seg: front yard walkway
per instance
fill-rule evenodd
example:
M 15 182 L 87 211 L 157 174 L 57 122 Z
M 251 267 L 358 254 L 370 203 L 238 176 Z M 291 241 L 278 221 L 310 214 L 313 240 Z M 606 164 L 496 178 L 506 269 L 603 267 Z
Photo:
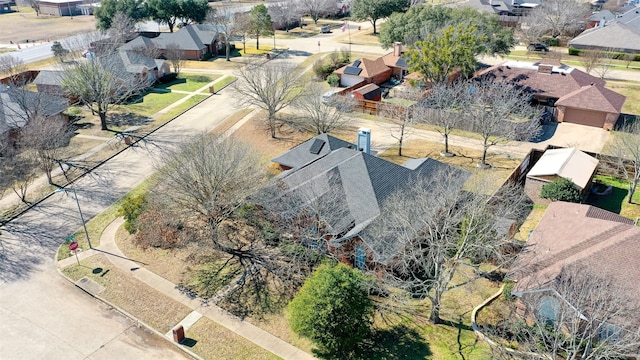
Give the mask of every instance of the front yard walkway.
M 191 297 L 179 290 L 178 286 L 148 270 L 140 264 L 126 258 L 116 244 L 115 239 L 116 232 L 124 222 L 124 218 L 118 218 L 105 228 L 100 239 L 100 245 L 98 249 L 84 252 L 78 257 L 84 259 L 97 254 L 106 254 L 109 260 L 118 268 L 170 298 L 188 307 L 199 314 L 210 319 L 263 348 L 284 359 L 300 360 L 315 359 L 313 356 L 273 335 L 229 313 L 217 306 L 196 297 Z M 76 263 L 75 257 L 70 257 L 58 262 L 58 267 L 62 268 Z M 185 325 L 193 325 L 196 321 L 185 321 Z M 187 338 L 189 329 L 185 326 Z

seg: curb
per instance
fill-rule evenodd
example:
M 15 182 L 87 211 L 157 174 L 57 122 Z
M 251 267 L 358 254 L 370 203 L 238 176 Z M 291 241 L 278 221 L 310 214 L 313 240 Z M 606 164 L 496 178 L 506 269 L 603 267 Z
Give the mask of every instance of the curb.
M 144 322 L 135 317 L 123 309 L 101 297 L 97 295 L 92 294 L 79 286 L 72 279 L 67 276 L 62 272 L 62 268 L 58 267 L 57 270 L 60 275 L 76 287 L 88 295 L 110 307 L 119 313 L 133 322 L 139 327 L 142 327 L 154 333 L 160 337 L 166 342 L 172 344 L 176 348 L 180 350 L 192 358 L 198 360 L 204 360 L 203 358 L 193 352 L 178 344 L 169 340 L 166 336 Z

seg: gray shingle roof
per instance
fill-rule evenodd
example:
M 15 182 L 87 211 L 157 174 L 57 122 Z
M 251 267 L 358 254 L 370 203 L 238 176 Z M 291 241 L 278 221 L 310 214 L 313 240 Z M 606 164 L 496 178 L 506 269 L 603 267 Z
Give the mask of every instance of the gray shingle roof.
M 63 74 L 63 71 L 49 70 L 41 70 L 38 75 L 34 80 L 34 84 L 39 85 L 56 85 L 60 87 Z
M 354 149 L 341 147 L 307 164 L 283 173 L 279 178 L 287 187 L 287 192 L 304 192 L 306 188 L 314 191 L 306 191 L 316 197 L 323 196 L 332 197 L 336 208 L 347 209 L 346 214 L 331 210 L 326 214 L 320 214 L 331 227 L 335 235 L 344 234 L 343 239 L 358 235 L 375 219 L 379 216 L 382 203 L 392 194 L 408 184 L 416 177 L 436 177 L 442 170 L 456 171 L 462 185 L 468 177 L 469 173 L 431 159 L 414 162 L 412 168 L 398 165 Z M 387 261 L 396 255 L 388 252 L 377 253 L 383 249 L 376 245 L 374 238 L 368 239 L 364 236 L 363 240 L 374 252 L 378 261 Z M 300 145 L 310 146 L 311 140 Z
M 621 50 L 640 52 L 640 11 L 636 8 L 625 13 L 611 21 L 607 21 L 604 27 L 598 27 L 586 30 L 576 37 L 569 41 L 569 45 L 580 48 L 596 48 Z
M 327 155 L 333 150 L 340 148 L 356 148 L 356 145 L 342 140 L 326 134 L 320 134 L 302 143 L 285 153 L 280 155 L 272 160 L 272 161 L 285 166 L 293 168 L 298 168 Z M 311 148 L 315 141 L 316 140 L 325 141 L 318 155 L 310 152 Z
M 37 93 L 25 90 L 12 88 L 4 89 L 0 89 L 0 134 L 4 133 L 10 129 L 22 127 L 26 124 L 27 114 L 24 108 L 26 107 L 30 109 L 40 108 L 43 116 L 51 116 L 59 114 L 68 108 L 68 102 L 66 99 L 43 93 Z

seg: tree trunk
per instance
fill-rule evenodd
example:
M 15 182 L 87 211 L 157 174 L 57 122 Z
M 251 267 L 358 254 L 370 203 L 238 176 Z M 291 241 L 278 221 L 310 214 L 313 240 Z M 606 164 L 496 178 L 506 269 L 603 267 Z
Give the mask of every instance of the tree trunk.
M 275 115 L 270 115 L 268 120 L 269 124 L 270 133 L 272 138 L 275 139 L 276 137 Z
M 443 135 L 444 136 L 445 150 L 445 154 L 449 154 L 448 136 L 448 133 L 445 132 Z
M 636 191 L 638 183 L 640 179 L 638 180 L 634 180 L 629 190 L 629 195 L 628 200 L 627 200 L 629 204 L 633 204 L 633 196 Z
M 377 35 L 377 30 L 376 25 L 377 19 L 373 20 L 371 22 L 373 26 L 373 35 Z
M 243 54 L 246 54 L 246 36 L 243 35 Z
M 52 172 L 50 168 L 46 169 L 45 168 L 45 172 L 47 179 L 49 185 L 54 185 L 54 184 L 52 180 Z
M 171 33 L 173 33 L 174 23 L 173 23 L 169 21 L 170 22 L 167 22 L 168 25 Z
M 228 40 L 226 42 L 226 61 L 230 61 L 230 44 Z
M 256 50 L 259 50 L 259 33 L 256 33 Z
M 101 130 L 108 130 L 106 118 L 106 112 L 101 110 L 99 110 L 98 112 L 99 118 L 100 116 Z

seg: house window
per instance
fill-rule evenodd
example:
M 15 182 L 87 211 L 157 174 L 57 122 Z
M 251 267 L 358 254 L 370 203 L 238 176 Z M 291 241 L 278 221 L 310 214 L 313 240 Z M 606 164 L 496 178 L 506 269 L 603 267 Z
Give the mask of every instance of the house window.
M 364 269 L 366 260 L 366 250 L 361 246 L 356 246 L 355 251 L 355 253 L 354 266 L 359 269 Z
M 561 309 L 558 300 L 554 297 L 548 296 L 544 296 L 540 301 L 538 309 L 538 316 L 549 325 L 553 325 L 557 319 L 560 314 Z

